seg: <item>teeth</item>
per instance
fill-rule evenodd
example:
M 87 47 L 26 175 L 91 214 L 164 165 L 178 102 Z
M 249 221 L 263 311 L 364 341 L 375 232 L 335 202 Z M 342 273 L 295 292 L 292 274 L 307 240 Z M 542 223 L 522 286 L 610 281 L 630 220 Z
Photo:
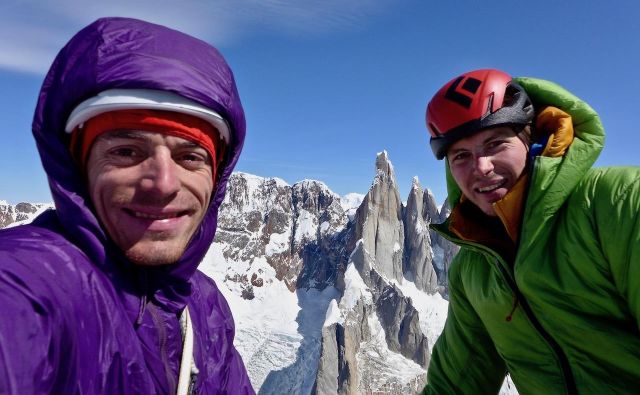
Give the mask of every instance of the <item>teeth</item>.
M 499 182 L 499 183 L 484 187 L 481 187 L 477 189 L 480 193 L 492 191 L 502 186 L 503 182 Z
M 138 218 L 156 220 L 161 220 L 165 219 L 174 218 L 178 215 L 172 214 L 156 215 L 138 212 L 134 212 L 134 216 Z
M 478 188 L 478 191 L 481 192 L 487 192 L 495 189 L 499 186 L 498 185 L 495 185 L 486 187 L 480 188 Z

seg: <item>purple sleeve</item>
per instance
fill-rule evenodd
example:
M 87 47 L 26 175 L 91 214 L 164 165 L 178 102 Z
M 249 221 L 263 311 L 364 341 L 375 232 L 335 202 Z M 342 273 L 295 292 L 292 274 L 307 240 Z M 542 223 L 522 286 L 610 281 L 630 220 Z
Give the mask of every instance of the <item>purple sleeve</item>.
M 235 393 L 245 395 L 255 395 L 255 392 L 252 386 L 243 361 L 240 355 L 236 349 L 232 346 L 228 361 L 229 371 L 229 381 L 226 390 L 229 393 Z
M 76 373 L 71 364 L 64 360 L 64 356 L 73 355 L 69 349 L 72 345 L 64 343 L 64 324 L 56 318 L 55 305 L 52 299 L 42 294 L 40 285 L 47 286 L 35 278 L 31 278 L 27 275 L 20 276 L 20 268 L 9 271 L 5 260 L 2 264 L 4 268 L 0 271 L 0 394 L 42 394 L 68 390 L 72 390 L 66 386 L 74 381 L 73 377 Z M 64 374 L 60 375 L 56 366 L 68 366 Z

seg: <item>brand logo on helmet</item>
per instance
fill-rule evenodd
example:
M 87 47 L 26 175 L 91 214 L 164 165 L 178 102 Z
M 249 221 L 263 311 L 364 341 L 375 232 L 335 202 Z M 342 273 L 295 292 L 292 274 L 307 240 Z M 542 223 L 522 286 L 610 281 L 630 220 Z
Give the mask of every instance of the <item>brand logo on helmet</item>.
M 468 109 L 471 105 L 473 100 L 473 96 L 477 91 L 481 84 L 481 81 L 477 79 L 471 77 L 467 78 L 460 88 L 460 89 L 465 91 L 471 94 L 472 96 L 467 95 L 458 91 L 458 87 L 464 78 L 464 76 L 460 76 L 454 81 L 448 89 L 445 95 L 445 98 L 454 102 Z

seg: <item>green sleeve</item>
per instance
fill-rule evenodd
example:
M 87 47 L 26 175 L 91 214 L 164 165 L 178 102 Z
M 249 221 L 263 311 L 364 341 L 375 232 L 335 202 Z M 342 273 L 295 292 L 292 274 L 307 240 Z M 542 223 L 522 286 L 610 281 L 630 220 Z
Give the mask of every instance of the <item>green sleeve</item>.
M 635 320 L 638 329 L 640 329 L 640 167 L 614 167 L 597 170 L 598 177 L 597 186 L 593 194 L 595 209 L 595 226 L 604 257 L 610 266 L 613 279 L 618 292 L 627 303 L 627 307 Z
M 452 264 L 450 272 L 450 301 L 447 319 L 444 329 L 433 348 L 427 376 L 427 385 L 421 394 L 497 394 L 506 375 L 506 367 L 504 362 L 497 352 L 493 343 L 480 319 L 466 297 L 462 284 L 457 273 L 459 254 Z

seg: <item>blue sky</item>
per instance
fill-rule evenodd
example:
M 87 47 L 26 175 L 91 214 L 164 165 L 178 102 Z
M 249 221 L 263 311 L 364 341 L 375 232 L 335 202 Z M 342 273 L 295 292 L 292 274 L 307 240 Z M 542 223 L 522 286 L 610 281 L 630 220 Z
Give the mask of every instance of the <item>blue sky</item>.
M 591 104 L 599 112 L 608 133 L 606 145 L 597 165 L 639 165 L 640 130 L 632 119 L 640 108 L 640 3 L 632 0 L 605 1 L 498 1 L 362 0 L 358 1 L 310 0 L 111 1 L 107 2 L 71 1 L 2 1 L 0 7 L 0 138 L 0 200 L 43 202 L 52 201 L 29 128 L 40 84 L 55 54 L 76 31 L 101 16 L 130 16 L 155 22 L 192 34 L 216 46 L 228 60 L 235 74 L 247 117 L 248 138 L 237 170 L 267 177 L 279 177 L 291 184 L 304 179 L 320 179 L 338 194 L 367 192 L 375 173 L 375 154 L 386 149 L 394 165 L 402 199 L 406 199 L 414 175 L 442 202 L 446 196 L 442 163 L 434 159 L 429 148 L 423 113 L 427 102 L 439 87 L 459 73 L 478 68 L 497 67 L 517 76 L 532 76 L 556 81 Z

